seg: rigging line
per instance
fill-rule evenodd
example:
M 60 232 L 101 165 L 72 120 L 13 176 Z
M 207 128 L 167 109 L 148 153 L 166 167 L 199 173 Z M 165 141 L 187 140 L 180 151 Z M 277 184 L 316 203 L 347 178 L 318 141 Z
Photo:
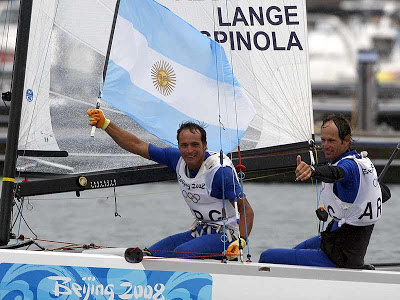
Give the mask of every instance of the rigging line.
M 18 227 L 17 236 L 20 236 L 20 232 L 22 220 L 21 220 L 23 216 L 23 212 L 24 198 L 22 198 L 21 201 L 21 208 L 22 208 L 20 212 L 20 215 Z M 18 239 L 17 242 L 18 244 Z
M 75 243 L 77 244 L 70 244 L 55 248 L 46 248 L 47 251 L 52 251 L 63 250 L 67 250 L 74 249 L 83 248 L 83 244 L 79 244 Z
M 226 230 L 226 219 L 225 198 L 225 194 L 224 171 L 223 160 L 222 139 L 222 135 L 221 110 L 220 103 L 219 82 L 218 57 L 218 53 L 215 53 L 216 73 L 217 96 L 218 106 L 219 125 L 219 129 L 220 147 L 221 147 L 220 154 L 220 161 L 222 173 L 221 175 L 222 177 L 222 210 L 223 230 L 223 234 L 221 237 L 223 245 L 223 249 L 224 257 L 223 259 L 225 263 L 226 261 L 226 255 L 225 257 L 226 249 L 226 237 L 227 239 Z M 215 8 L 213 4 L 213 17 L 215 14 Z M 215 47 L 215 51 L 217 51 L 217 47 Z M 217 43 L 215 42 L 215 46 L 217 46 Z M 220 52 L 221 52 L 222 47 L 221 45 Z M 221 63 L 221 67 L 223 67 L 222 64 L 222 60 Z M 222 70 L 222 74 L 224 74 L 223 69 Z M 214 23 L 214 29 L 215 27 L 215 21 Z
M 318 180 L 316 177 L 315 179 L 311 177 L 311 180 L 313 187 L 315 183 L 316 206 L 318 210 L 319 206 L 320 208 L 320 204 L 322 189 L 319 192 L 318 185 Z M 320 234 L 322 230 L 323 231 L 325 223 L 317 217 L 317 230 L 318 234 Z M 318 165 L 318 151 L 316 146 L 314 142 L 311 152 L 312 151 L 313 151 L 315 155 L 315 165 Z M 322 222 L 322 227 L 321 225 Z
M 238 181 L 238 185 L 239 183 L 241 188 L 242 201 L 244 217 L 245 230 L 248 253 L 247 257 L 249 260 L 251 256 L 250 253 L 250 248 L 248 236 L 246 211 L 245 202 L 244 187 L 243 182 L 244 174 L 241 168 L 240 171 L 240 181 L 237 174 L 236 169 L 233 169 L 234 176 L 232 176 L 233 185 L 234 189 L 235 201 L 235 210 L 239 228 L 239 243 L 240 261 L 243 262 L 243 254 L 241 242 L 240 238 L 240 218 L 237 205 L 238 200 L 236 194 L 236 190 L 235 177 Z M 232 75 L 232 82 L 234 105 L 235 113 L 236 131 L 238 153 L 240 158 L 240 144 L 238 125 L 238 117 L 236 95 L 234 69 L 232 50 L 233 49 L 229 48 L 231 69 Z M 226 8 L 226 15 L 228 21 L 229 19 L 229 12 Z M 227 0 L 225 2 L 225 6 L 227 9 L 228 5 Z M 228 31 L 230 30 L 230 26 L 228 24 Z M 240 159 L 239 164 L 241 164 L 241 159 Z
M 224 91 L 225 106 L 225 110 L 226 120 L 225 119 L 226 125 L 230 128 L 231 128 L 230 115 L 228 111 L 227 95 L 225 94 L 229 93 L 228 97 L 230 98 L 231 95 L 228 89 L 224 87 L 223 91 Z M 221 68 L 221 72 L 223 77 L 222 81 L 224 84 L 229 82 L 225 82 L 224 74 L 224 68 L 223 63 L 222 65 L 223 59 L 224 49 L 222 45 L 215 41 L 218 45 L 220 45 L 220 54 Z M 235 108 L 236 106 L 235 88 L 234 81 L 234 76 L 231 51 L 230 53 L 231 61 L 230 65 L 232 80 L 233 98 L 234 104 L 235 102 Z M 232 143 L 231 134 L 230 130 L 228 131 L 227 132 L 228 136 L 228 140 L 230 148 L 232 147 Z M 214 32 L 216 28 L 215 25 L 215 19 L 214 21 Z M 227 3 L 224 4 L 227 6 Z M 237 113 L 235 109 L 236 115 Z M 229 31 L 229 26 L 228 29 Z
M 117 200 L 116 191 L 115 187 L 113 187 L 114 199 L 114 209 L 115 207 L 114 216 L 116 217 L 120 217 L 122 216 L 118 213 L 117 204 Z
M 221 125 L 223 126 L 222 122 L 221 121 L 221 109 L 220 98 L 219 79 L 218 60 L 218 54 L 219 53 L 215 52 L 215 56 L 216 74 L 217 96 L 218 106 L 219 131 L 220 145 L 222 150 L 222 130 Z M 222 47 L 216 41 L 215 43 L 215 51 L 217 51 L 218 45 L 221 47 L 219 47 L 220 55 L 223 50 Z M 222 60 L 221 62 L 221 71 L 222 76 L 224 75 L 223 71 Z M 213 17 L 215 14 L 215 7 L 213 4 Z M 214 30 L 215 28 L 215 20 L 213 24 L 214 26 Z
M 109 195 L 100 197 L 97 196 L 93 197 L 80 197 L 78 198 L 75 196 L 71 198 L 59 198 L 58 200 L 45 198 L 36 198 L 36 196 L 33 197 L 29 200 L 34 201 L 63 201 L 67 200 L 71 201 L 94 200 L 102 199 L 109 200 L 113 197 L 113 193 Z M 176 189 L 172 190 L 165 190 L 158 192 L 137 193 L 117 194 L 119 198 L 129 198 L 141 196 L 146 196 L 159 194 L 172 193 L 176 193 Z M 171 180 L 168 182 L 176 182 L 176 180 Z
M 233 96 L 235 113 L 236 131 L 237 143 L 239 146 L 240 142 L 239 137 L 239 133 L 238 126 L 239 128 L 238 122 L 237 103 L 236 95 L 235 78 L 234 73 L 235 75 L 234 68 L 232 51 L 231 47 L 229 47 L 230 58 L 230 62 L 232 75 L 232 80 Z M 226 16 L 228 21 L 229 19 L 229 10 L 227 9 L 228 5 L 228 4 L 227 0 L 225 2 L 226 12 Z M 228 31 L 230 30 L 230 26 L 228 24 Z
M 269 69 L 271 73 L 270 73 L 275 80 L 281 92 L 284 97 L 285 103 L 288 104 L 288 108 L 292 110 L 292 114 L 293 116 L 297 116 L 296 112 L 294 111 L 292 106 L 288 100 L 289 99 L 286 95 L 285 91 L 288 91 L 292 89 L 288 88 L 284 89 L 281 85 L 275 74 L 272 70 L 272 68 L 264 54 L 265 53 L 261 54 L 263 52 L 259 52 L 259 56 L 264 63 Z M 279 107 L 280 107 L 279 103 L 275 101 L 273 97 L 269 93 L 264 86 L 260 83 L 263 88 L 271 98 L 275 104 Z M 283 59 L 282 53 L 279 53 L 281 58 L 281 61 L 285 61 Z M 261 71 L 263 71 L 264 75 L 269 75 L 262 68 Z M 254 33 L 251 27 L 250 26 L 249 31 L 252 33 Z M 251 6 L 250 2 L 247 0 L 249 6 Z M 293 128 L 298 128 L 295 124 Z M 301 124 L 300 122 L 297 123 Z M 303 130 L 301 133 L 304 132 Z M 270 76 L 265 76 L 268 77 Z M 301 130 L 301 125 L 300 128 Z
M 247 257 L 248 261 L 251 261 L 250 246 L 249 234 L 247 226 L 246 204 L 246 200 L 244 190 L 244 185 L 243 180 L 245 176 L 243 171 L 244 171 L 246 166 L 242 165 L 240 149 L 239 145 L 238 148 L 239 164 L 238 163 L 237 167 L 239 170 L 240 177 L 241 197 L 243 208 L 244 217 L 245 231 L 247 246 Z M 241 247 L 240 238 L 239 240 L 239 249 L 241 248 L 240 245 Z M 242 258 L 242 252 L 241 254 L 241 260 Z
M 34 240 L 37 241 L 52 243 L 56 243 L 69 245 L 73 246 L 71 245 L 79 245 L 83 243 L 76 243 L 68 242 L 60 241 L 52 240 L 48 240 L 40 239 L 36 237 Z M 112 248 L 114 247 L 109 247 Z
M 293 173 L 293 170 L 290 171 L 282 172 L 274 174 L 262 176 L 254 177 L 255 178 L 244 179 L 244 181 L 251 181 L 256 180 L 263 179 L 276 176 L 292 173 Z
M 37 235 L 36 235 L 28 224 L 28 223 L 22 214 L 22 211 L 20 211 L 24 208 L 20 208 L 16 202 L 15 204 L 19 212 L 16 217 L 16 219 L 17 221 L 18 216 L 18 215 L 22 215 L 21 216 L 25 224 L 33 235 L 37 238 Z M 11 226 L 11 230 L 12 230 L 16 222 L 16 221 L 15 221 L 12 227 Z
M 182 251 L 166 250 L 162 250 L 152 249 L 151 252 L 160 252 L 167 253 L 186 254 L 197 254 L 197 256 L 192 256 L 190 255 L 186 256 L 174 257 L 158 257 L 146 256 L 143 258 L 154 259 L 158 259 L 177 258 L 190 258 L 188 257 L 195 258 L 199 258 L 216 257 L 220 257 L 222 256 L 221 253 L 217 253 L 197 252 Z

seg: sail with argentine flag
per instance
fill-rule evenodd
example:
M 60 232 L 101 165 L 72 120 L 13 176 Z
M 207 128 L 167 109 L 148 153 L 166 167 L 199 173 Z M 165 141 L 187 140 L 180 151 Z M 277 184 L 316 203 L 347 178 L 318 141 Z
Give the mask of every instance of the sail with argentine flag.
M 25 90 L 27 96 L 23 103 L 19 142 L 18 169 L 28 172 L 65 174 L 117 170 L 124 168 L 141 168 L 153 162 L 128 153 L 122 149 L 104 132 L 98 130 L 94 139 L 87 132 L 87 110 L 95 107 L 100 89 L 102 94 L 101 108 L 109 119 L 148 143 L 163 147 L 176 145 L 176 130 L 182 121 L 197 121 L 206 124 L 208 150 L 234 154 L 239 143 L 241 151 L 262 153 L 276 152 L 290 145 L 306 147 L 307 152 L 314 132 L 308 50 L 305 0 L 239 0 L 235 1 L 217 0 L 192 1 L 188 0 L 58 0 L 57 5 L 51 1 L 34 4 L 33 29 L 40 25 L 41 30 L 31 30 Z M 266 162 L 264 167 L 271 168 L 270 162 Z
M 255 115 L 255 110 L 250 100 L 235 77 L 223 47 L 203 34 L 165 7 L 152 0 L 137 0 L 131 1 L 121 0 L 113 39 L 113 43 L 105 81 L 103 100 L 127 115 L 146 130 L 168 144 L 177 146 L 176 131 L 180 123 L 191 120 L 205 124 L 207 132 L 208 148 L 214 151 L 222 150 L 227 153 L 235 149 Z

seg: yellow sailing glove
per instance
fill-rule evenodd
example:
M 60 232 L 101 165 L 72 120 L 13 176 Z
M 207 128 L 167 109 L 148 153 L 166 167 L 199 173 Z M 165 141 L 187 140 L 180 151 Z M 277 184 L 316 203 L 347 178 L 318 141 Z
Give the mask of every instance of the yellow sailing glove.
M 89 119 L 89 123 L 91 126 L 95 126 L 104 130 L 107 128 L 110 123 L 110 120 L 105 118 L 104 114 L 103 114 L 102 110 L 98 109 L 89 109 L 88 111 Z
M 236 258 L 240 255 L 239 250 L 239 239 L 232 242 L 231 242 L 226 251 L 226 255 L 228 260 L 231 260 Z M 246 246 L 246 242 L 245 239 L 241 238 L 240 239 L 242 248 L 243 250 Z

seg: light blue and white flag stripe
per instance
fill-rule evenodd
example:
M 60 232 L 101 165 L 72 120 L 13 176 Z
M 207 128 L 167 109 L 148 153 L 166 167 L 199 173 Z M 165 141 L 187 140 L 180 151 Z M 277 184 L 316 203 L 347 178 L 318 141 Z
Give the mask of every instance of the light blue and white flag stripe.
M 171 145 L 177 145 L 176 132 L 180 123 L 190 120 L 206 123 L 208 149 L 218 151 L 222 148 L 226 154 L 236 148 L 238 141 L 243 135 L 255 114 L 254 107 L 233 75 L 230 65 L 223 49 L 219 44 L 207 37 L 163 6 L 152 0 L 121 0 L 104 89 L 103 97 L 105 101 L 127 115 L 149 132 Z M 156 77 L 163 68 L 169 79 L 164 81 L 170 88 L 169 93 L 162 91 Z M 220 138 L 220 121 L 223 125 L 222 140 Z

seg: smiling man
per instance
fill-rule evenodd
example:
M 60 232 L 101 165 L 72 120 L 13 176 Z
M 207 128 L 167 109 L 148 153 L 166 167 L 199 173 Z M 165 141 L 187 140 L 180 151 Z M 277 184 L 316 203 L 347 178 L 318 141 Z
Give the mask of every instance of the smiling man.
M 329 164 L 325 166 L 313 167 L 302 161 L 300 156 L 297 157 L 296 180 L 301 181 L 307 180 L 312 176 L 323 182 L 321 196 L 325 204 L 325 208 L 332 220 L 321 235 L 307 240 L 292 249 L 270 249 L 263 252 L 260 258 L 260 262 L 315 266 L 333 267 L 364 268 L 364 258 L 375 223 L 382 217 L 382 203 L 390 198 L 390 190 L 385 186 L 380 186 L 377 179 L 377 174 L 374 166 L 367 156 L 366 151 L 359 154 L 350 148 L 352 141 L 350 124 L 343 116 L 331 115 L 324 119 L 321 129 L 321 137 L 322 149 Z
M 169 236 L 148 248 L 155 256 L 172 257 L 214 257 L 222 252 L 224 248 L 235 249 L 240 237 L 250 233 L 252 228 L 254 215 L 251 207 L 246 198 L 244 206 L 242 200 L 238 198 L 238 211 L 244 221 L 244 214 L 246 215 L 247 231 L 245 223 L 241 220 L 239 226 L 236 221 L 236 212 L 234 208 L 233 201 L 241 195 L 241 191 L 234 166 L 228 157 L 223 156 L 223 167 L 220 163 L 220 154 L 207 151 L 206 131 L 198 124 L 191 122 L 182 123 L 177 132 L 178 149 L 173 147 L 161 148 L 145 142 L 134 135 L 122 129 L 106 118 L 101 110 L 89 110 L 90 124 L 103 129 L 110 135 L 119 146 L 128 151 L 167 166 L 176 172 L 181 192 L 195 219 L 191 229 L 185 232 Z M 227 239 L 224 246 L 222 235 L 225 224 Z M 244 239 L 240 239 L 242 246 L 246 245 Z

